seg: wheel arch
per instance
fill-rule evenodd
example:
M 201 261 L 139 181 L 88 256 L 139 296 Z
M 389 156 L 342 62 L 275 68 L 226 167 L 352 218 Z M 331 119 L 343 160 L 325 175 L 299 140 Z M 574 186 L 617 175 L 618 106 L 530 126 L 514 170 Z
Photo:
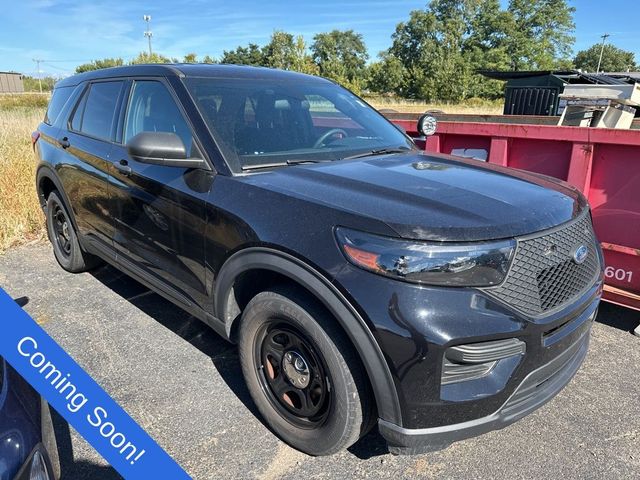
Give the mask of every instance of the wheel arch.
M 223 322 L 228 339 L 233 339 L 235 328 L 240 317 L 241 309 L 235 298 L 234 289 L 237 280 L 246 272 L 264 270 L 286 278 L 304 288 L 326 307 L 348 336 L 365 368 L 375 397 L 379 417 L 398 425 L 402 423 L 396 388 L 391 374 L 383 354 L 371 331 L 357 311 L 330 281 L 315 269 L 293 256 L 271 248 L 261 247 L 252 247 L 240 251 L 231 256 L 225 263 L 218 274 L 214 291 L 214 316 Z
M 55 189 L 60 195 L 62 200 L 67 208 L 71 222 L 77 232 L 78 228 L 75 217 L 75 213 L 71 204 L 62 186 L 62 183 L 53 169 L 45 165 L 41 165 L 38 169 L 36 175 L 36 190 L 41 207 L 46 215 L 46 202 L 49 194 Z

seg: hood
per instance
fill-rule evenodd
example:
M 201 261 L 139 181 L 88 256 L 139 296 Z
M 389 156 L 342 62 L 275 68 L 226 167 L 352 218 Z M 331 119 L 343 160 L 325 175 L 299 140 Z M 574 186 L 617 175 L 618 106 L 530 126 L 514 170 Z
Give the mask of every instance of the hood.
M 574 218 L 586 207 L 586 200 L 578 191 L 560 181 L 541 175 L 453 157 L 412 152 L 407 154 L 285 167 L 261 174 L 246 176 L 245 180 L 258 186 L 310 201 L 384 222 L 402 238 L 439 241 L 479 241 L 521 236 L 557 226 Z

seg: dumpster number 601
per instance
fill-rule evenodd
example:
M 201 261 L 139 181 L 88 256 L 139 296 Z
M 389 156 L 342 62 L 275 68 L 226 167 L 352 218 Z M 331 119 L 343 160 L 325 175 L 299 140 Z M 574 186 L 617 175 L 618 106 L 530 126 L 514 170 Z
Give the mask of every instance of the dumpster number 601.
M 619 281 L 626 281 L 630 283 L 632 281 L 633 273 L 632 271 L 627 271 L 623 269 L 617 269 L 611 266 L 607 266 L 605 270 L 605 276 L 610 279 L 613 278 Z

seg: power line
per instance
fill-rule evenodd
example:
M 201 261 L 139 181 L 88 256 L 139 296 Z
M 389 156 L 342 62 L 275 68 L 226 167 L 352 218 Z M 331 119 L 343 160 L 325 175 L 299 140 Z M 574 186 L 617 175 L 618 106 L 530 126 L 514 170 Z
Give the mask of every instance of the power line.
M 605 43 L 607 39 L 611 36 L 609 33 L 606 33 L 601 36 L 602 40 L 602 43 L 600 55 L 596 74 L 600 73 L 600 69 L 604 51 Z
M 44 62 L 42 59 L 34 59 L 36 58 L 32 59 L 36 64 L 38 74 L 38 78 L 39 86 L 40 93 L 42 93 L 42 88 L 41 75 L 40 64 Z
M 71 73 L 73 71 L 63 68 L 59 67 L 55 65 L 51 65 L 48 61 L 44 61 L 43 64 L 51 68 L 67 73 Z

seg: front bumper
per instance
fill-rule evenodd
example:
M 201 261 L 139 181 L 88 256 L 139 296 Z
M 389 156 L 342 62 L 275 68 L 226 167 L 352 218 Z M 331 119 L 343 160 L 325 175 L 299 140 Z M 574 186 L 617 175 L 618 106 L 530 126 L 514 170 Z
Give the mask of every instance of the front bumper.
M 398 454 L 410 454 L 443 449 L 454 442 L 506 427 L 540 407 L 553 398 L 573 377 L 585 359 L 588 350 L 591 319 L 589 325 L 576 342 L 555 359 L 533 371 L 524 379 L 500 409 L 491 415 L 461 423 L 430 428 L 418 429 L 407 429 L 379 419 L 379 430 L 383 437 L 387 440 L 390 452 Z
M 412 453 L 442 449 L 453 442 L 507 426 L 546 403 L 568 383 L 584 360 L 588 347 L 589 335 L 602 293 L 602 277 L 597 278 L 590 288 L 571 302 L 543 317 L 529 317 L 476 289 L 452 289 L 416 286 L 356 270 L 348 265 L 336 276 L 336 282 L 349 292 L 352 300 L 367 317 L 371 329 L 385 357 L 395 384 L 401 418 L 395 419 L 382 417 L 379 421 L 379 429 L 393 453 Z M 455 346 L 515 338 L 526 345 L 525 353 L 504 361 L 482 378 L 450 384 L 443 382 L 443 359 L 448 349 Z

